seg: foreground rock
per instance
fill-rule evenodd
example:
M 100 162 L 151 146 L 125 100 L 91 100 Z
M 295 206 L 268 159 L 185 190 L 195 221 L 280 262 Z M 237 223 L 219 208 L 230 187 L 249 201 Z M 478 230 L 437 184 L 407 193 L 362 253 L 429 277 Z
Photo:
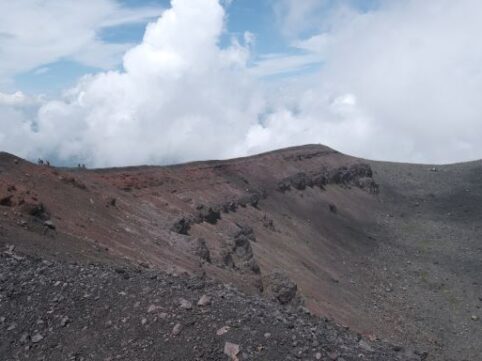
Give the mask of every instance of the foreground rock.
M 0 353 L 5 361 L 33 359 L 38 360 L 219 360 L 268 360 L 328 359 L 329 355 L 337 354 L 338 360 L 417 360 L 421 358 L 408 358 L 388 344 L 361 342 L 359 337 L 325 320 L 310 317 L 306 313 L 255 297 L 248 297 L 232 288 L 217 283 L 196 278 L 169 276 L 152 270 L 138 269 L 126 270 L 131 275 L 127 279 L 110 267 L 92 265 L 86 266 L 46 262 L 25 257 L 19 257 L 7 252 L 0 255 L 0 304 Z M 203 306 L 215 300 L 216 307 L 189 308 L 190 299 L 198 299 Z
M 297 289 L 297 285 L 292 281 L 283 273 L 279 272 L 275 272 L 271 274 L 264 277 L 263 280 L 264 291 L 266 295 L 274 300 L 278 301 L 280 304 L 285 305 L 290 303 L 296 300 Z

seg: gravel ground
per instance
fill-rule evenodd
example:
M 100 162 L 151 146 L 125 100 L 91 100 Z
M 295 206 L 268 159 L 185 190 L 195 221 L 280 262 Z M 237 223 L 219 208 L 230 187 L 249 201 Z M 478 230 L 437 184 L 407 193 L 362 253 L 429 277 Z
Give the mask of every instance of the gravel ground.
M 146 269 L 110 268 L 106 266 L 57 263 L 20 256 L 8 250 L 0 255 L 0 325 L 1 335 L 0 352 L 3 360 L 228 360 L 407 360 L 422 360 L 425 356 L 382 342 L 363 339 L 358 335 L 325 320 L 313 317 L 304 310 L 285 307 L 258 297 L 246 296 L 232 287 L 199 278 L 173 276 Z
M 444 166 L 429 166 L 373 162 L 372 167 L 381 190 L 379 196 L 383 209 L 378 215 L 377 228 L 374 232 L 379 241 L 377 249 L 368 261 L 376 287 L 372 289 L 365 305 L 367 311 L 374 317 L 385 320 L 379 325 L 391 339 L 402 343 L 413 344 L 430 351 L 429 360 L 471 360 L 475 361 L 482 360 L 482 327 L 480 322 L 482 302 L 482 224 L 480 223 L 482 212 L 482 161 Z

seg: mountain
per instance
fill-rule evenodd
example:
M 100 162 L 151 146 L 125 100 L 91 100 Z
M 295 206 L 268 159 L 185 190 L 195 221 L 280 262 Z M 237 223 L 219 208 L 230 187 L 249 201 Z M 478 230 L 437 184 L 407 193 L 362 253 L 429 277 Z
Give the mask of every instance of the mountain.
M 279 359 L 293 353 L 293 359 L 359 359 L 358 354 L 373 360 L 423 359 L 434 360 L 478 360 L 482 353 L 480 320 L 482 300 L 482 161 L 440 166 L 376 162 L 351 157 L 320 145 L 308 145 L 233 160 L 200 162 L 163 167 L 149 166 L 104 169 L 62 168 L 33 164 L 6 153 L 0 153 L 0 246 L 3 250 L 0 284 L 0 313 L 5 331 L 16 322 L 18 326 L 3 333 L 0 351 L 12 359 L 25 354 L 51 355 L 45 359 L 63 359 L 55 353 L 81 333 L 88 345 L 71 357 L 87 360 L 117 359 L 110 349 L 96 353 L 96 338 L 89 330 L 101 328 L 99 340 L 112 334 L 122 360 L 134 351 L 125 345 L 141 335 L 147 339 L 157 332 L 170 359 L 223 359 L 224 338 L 232 334 L 242 348 L 232 359 Z M 56 289 L 49 282 L 69 285 L 63 293 L 73 304 L 64 304 L 57 324 L 48 313 L 48 292 Z M 114 314 L 130 326 L 128 334 L 119 331 L 122 327 L 105 328 L 106 320 L 82 319 L 87 314 L 97 314 L 100 307 L 120 307 Z M 170 319 L 163 324 L 142 315 L 145 301 L 156 307 L 156 299 Z M 216 318 L 206 320 L 203 309 L 194 303 L 204 293 L 215 299 L 206 313 Z M 202 331 L 210 326 L 234 329 L 222 336 L 205 336 Z M 175 290 L 168 294 L 143 295 L 143 290 L 158 287 Z M 195 305 L 179 313 L 174 305 L 180 298 Z M 156 359 L 155 346 L 145 346 L 145 360 Z M 307 324 L 322 338 L 307 342 Z M 173 328 L 178 322 L 185 331 L 171 341 Z M 31 313 L 31 318 L 14 321 L 18 313 Z M 177 344 L 181 341 L 197 348 L 191 352 Z M 245 326 L 232 324 L 249 314 Z M 125 302 L 131 293 L 140 299 Z M 37 317 L 51 320 L 37 325 Z M 70 321 L 58 327 L 64 316 Z M 88 297 L 78 294 L 83 286 Z M 37 333 L 43 340 L 32 342 Z M 98 300 L 88 298 L 98 292 Z M 131 291 L 117 291 L 126 286 Z

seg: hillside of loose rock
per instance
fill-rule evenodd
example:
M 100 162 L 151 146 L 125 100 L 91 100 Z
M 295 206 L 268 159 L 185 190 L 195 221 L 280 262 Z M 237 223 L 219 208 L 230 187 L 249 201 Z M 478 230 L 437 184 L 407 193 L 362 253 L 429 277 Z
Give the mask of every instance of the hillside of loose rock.
M 84 266 L 46 261 L 17 255 L 11 247 L 0 256 L 0 326 L 2 330 L 0 349 L 2 360 L 181 360 L 341 360 L 422 360 L 425 356 L 398 346 L 367 340 L 326 320 L 310 316 L 305 309 L 280 306 L 257 296 L 246 296 L 232 287 L 198 277 L 173 277 L 158 271 L 135 268 L 114 268 L 92 264 Z
M 384 163 L 354 158 L 317 144 L 232 160 L 202 162 L 163 167 L 146 166 L 108 169 L 61 168 L 33 164 L 6 153 L 0 153 L 0 245 L 2 249 L 1 308 L 1 347 L 12 360 L 32 358 L 59 359 L 62 347 L 72 348 L 71 359 L 131 359 L 150 360 L 164 346 L 166 359 L 225 359 L 223 341 L 238 344 L 243 358 L 274 360 L 289 356 L 301 359 L 362 359 L 377 359 L 478 360 L 482 350 L 481 342 L 482 268 L 481 220 L 482 210 L 482 161 L 443 166 Z M 160 302 L 170 320 L 153 324 L 139 303 L 145 308 Z M 204 294 L 217 299 L 216 305 L 205 317 L 195 303 Z M 202 332 L 211 324 L 213 328 L 229 326 L 233 340 Z M 194 305 L 189 313 L 174 308 L 182 297 Z M 277 327 L 285 322 L 266 315 L 286 313 L 289 328 Z M 104 327 L 111 309 L 114 323 L 119 321 L 126 327 Z M 136 301 L 119 292 L 124 285 L 140 298 Z M 246 316 L 248 328 L 228 324 Z M 179 322 L 183 337 L 173 337 L 172 330 Z M 55 292 L 71 300 L 56 305 Z M 311 340 L 307 332 L 314 327 L 320 338 Z M 72 345 L 76 339 L 82 354 L 76 355 Z M 151 296 L 143 297 L 143 287 L 154 290 Z M 265 316 L 257 314 L 258 307 L 265 307 Z M 73 320 L 76 314 L 78 323 L 63 321 L 65 317 Z M 31 342 L 37 333 L 44 339 Z M 257 342 L 264 353 L 257 355 Z M 8 331 L 14 322 L 21 326 Z M 53 305 L 61 307 L 59 312 L 53 311 Z M 70 287 L 56 289 L 65 283 Z

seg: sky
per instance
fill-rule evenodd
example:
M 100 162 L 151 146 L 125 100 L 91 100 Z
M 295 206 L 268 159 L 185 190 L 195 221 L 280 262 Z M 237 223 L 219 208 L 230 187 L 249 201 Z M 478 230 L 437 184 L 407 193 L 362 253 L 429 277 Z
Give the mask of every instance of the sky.
M 91 167 L 119 166 L 141 164 L 168 164 L 196 160 L 232 158 L 295 145 L 321 143 L 348 154 L 378 160 L 425 163 L 449 163 L 482 158 L 482 21 L 482 2 L 478 0 L 136 0 L 0 0 L 0 149 L 33 160 L 43 158 L 60 165 L 86 164 Z

